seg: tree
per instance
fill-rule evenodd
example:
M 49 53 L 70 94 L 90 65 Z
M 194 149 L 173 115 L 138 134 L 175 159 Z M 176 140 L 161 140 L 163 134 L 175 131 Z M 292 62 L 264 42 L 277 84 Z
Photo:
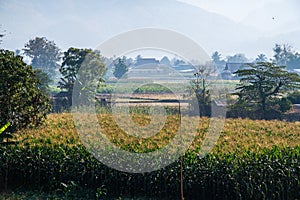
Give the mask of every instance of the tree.
M 5 35 L 5 31 L 6 33 L 5 29 L 4 31 L 0 31 L 0 45 L 2 43 L 2 39 Z M 1 29 L 1 24 L 0 27 Z
M 84 71 L 82 71 L 80 79 L 81 80 L 80 84 L 82 85 L 82 90 L 85 89 L 86 91 L 93 90 L 88 87 L 96 87 L 96 85 L 103 81 L 102 76 L 105 71 L 105 65 L 101 56 L 99 52 L 91 49 L 80 49 L 71 47 L 68 51 L 64 53 L 63 62 L 59 71 L 60 71 L 63 77 L 59 83 L 58 87 L 62 89 L 67 91 L 69 97 L 72 95 L 75 82 L 77 78 L 80 67 L 83 67 Z M 90 82 L 84 82 L 90 80 L 94 80 L 93 77 L 97 78 L 97 81 L 92 83 Z
M 195 79 L 191 81 L 191 88 L 190 92 L 196 94 L 197 101 L 198 103 L 200 116 L 208 116 L 210 113 L 210 107 L 209 107 L 211 100 L 210 92 L 208 88 L 209 86 L 209 84 L 208 80 L 214 70 L 210 67 L 208 65 L 203 65 L 199 66 L 196 73 L 194 73 L 194 75 Z
M 287 69 L 291 70 L 295 69 L 299 69 L 300 67 L 300 55 L 297 51 L 296 53 L 290 55 L 287 63 Z
M 50 109 L 49 100 L 42 90 L 38 88 L 39 82 L 34 71 L 33 71 L 31 66 L 28 65 L 23 61 L 21 56 L 15 56 L 13 52 L 6 50 L 1 49 L 0 52 L 0 114 L 0 127 L 10 122 L 10 125 L 8 129 L 11 133 L 21 128 L 36 126 L 40 125 Z
M 300 68 L 300 55 L 299 53 L 294 51 L 292 46 L 288 44 L 275 44 L 275 46 L 273 49 L 274 53 L 274 62 L 278 65 L 282 65 L 286 66 L 288 70 L 292 70 L 298 68 Z
M 255 62 L 267 62 L 268 60 L 267 56 L 264 54 L 259 54 L 255 60 Z
M 293 54 L 292 47 L 288 44 L 275 44 L 275 48 L 274 46 L 273 51 L 275 52 L 274 56 L 276 64 L 278 65 L 282 65 L 286 66 L 288 61 L 291 54 Z
M 292 91 L 294 92 L 290 92 L 287 96 L 288 101 L 289 100 L 294 104 L 300 104 L 300 91 Z
M 120 79 L 128 70 L 128 65 L 126 63 L 126 58 L 125 56 L 122 58 L 117 58 L 116 62 L 115 60 L 114 62 L 114 66 L 115 68 L 113 73 L 116 78 Z
M 228 56 L 227 58 L 227 62 L 230 63 L 247 63 L 248 61 L 248 60 L 244 54 L 239 53 L 237 54 L 236 54 L 232 56 Z
M 34 39 L 29 40 L 29 42 L 25 44 L 24 53 L 24 54 L 28 56 L 32 59 L 31 61 L 31 65 L 35 68 L 39 68 L 46 72 L 53 80 L 56 76 L 56 70 L 59 66 L 58 62 L 60 61 L 61 55 L 60 49 L 58 48 L 54 42 L 55 41 L 50 41 L 44 37 L 37 37 Z
M 276 114 L 279 115 L 286 109 L 279 109 L 282 108 L 286 108 L 286 105 L 283 105 L 284 102 L 288 103 L 288 101 L 282 100 L 281 95 L 284 92 L 295 89 L 300 88 L 300 77 L 295 73 L 291 73 L 285 70 L 285 66 L 276 66 L 275 64 L 267 62 L 261 62 L 253 64 L 248 64 L 249 68 L 241 70 L 236 71 L 235 74 L 240 78 L 240 82 L 236 90 L 238 91 L 234 94 L 238 95 L 238 99 L 237 103 L 233 106 L 233 110 L 236 109 L 243 109 L 244 113 L 247 113 L 257 118 L 266 119 L 274 117 Z
M 50 89 L 49 86 L 52 81 L 46 73 L 41 69 L 35 69 L 34 71 L 35 75 L 39 81 L 37 85 L 38 89 L 42 90 L 45 94 L 49 94 L 50 93 Z
M 213 61 L 213 62 L 216 66 L 219 72 L 223 71 L 224 69 L 225 64 L 226 64 L 224 60 L 221 59 L 221 54 L 217 51 L 215 51 L 212 55 L 211 57 Z
M 221 54 L 217 51 L 215 51 L 212 55 L 213 62 L 216 64 L 218 64 L 221 60 Z

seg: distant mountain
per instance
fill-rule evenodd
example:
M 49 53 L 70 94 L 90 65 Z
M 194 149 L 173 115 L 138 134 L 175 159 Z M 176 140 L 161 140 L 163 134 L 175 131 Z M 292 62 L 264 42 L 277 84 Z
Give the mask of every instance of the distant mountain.
M 123 0 L 98 0 L 76 1 L 66 0 L 44 1 L 34 0 L 26 3 L 14 0 L 0 3 L 0 17 L 2 26 L 12 33 L 4 39 L 3 46 L 9 48 L 22 48 L 29 39 L 38 36 L 45 36 L 64 49 L 66 49 L 71 46 L 80 47 L 95 47 L 105 40 L 119 33 L 142 27 L 153 27 L 170 29 L 181 33 L 196 41 L 209 54 L 216 50 L 223 54 L 236 53 L 249 53 L 253 55 L 260 53 L 257 47 L 261 44 L 255 42 L 259 39 L 260 32 L 250 27 L 246 27 L 225 17 L 202 9 L 194 6 L 173 0 L 131 0 L 127 1 Z

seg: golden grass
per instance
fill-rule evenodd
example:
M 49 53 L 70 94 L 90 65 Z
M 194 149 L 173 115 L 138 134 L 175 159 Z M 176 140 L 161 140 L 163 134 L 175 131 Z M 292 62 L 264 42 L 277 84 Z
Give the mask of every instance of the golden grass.
M 286 147 L 294 147 L 300 145 L 300 122 L 287 122 L 274 120 L 270 121 L 262 120 L 236 119 L 226 119 L 224 126 L 219 139 L 213 151 L 222 153 L 231 152 L 258 151 L 263 148 L 272 148 L 273 146 Z M 19 141 L 21 146 L 48 146 L 65 145 L 72 146 L 81 143 L 73 121 L 72 114 L 64 113 L 60 114 L 49 114 L 44 126 L 34 129 L 25 129 L 17 132 L 15 140 Z M 177 132 L 179 127 L 180 118 L 176 115 L 168 116 L 164 126 L 159 133 L 149 138 L 137 138 L 128 135 L 118 127 L 111 115 L 107 114 L 103 114 L 98 116 L 101 128 L 105 130 L 106 136 L 116 144 L 131 150 L 135 151 L 147 149 L 151 150 L 162 147 L 168 143 L 174 136 Z M 209 128 L 209 118 L 201 118 L 198 127 L 196 136 L 190 148 L 191 149 L 199 149 L 203 139 Z M 135 122 L 141 125 L 145 125 L 149 124 L 149 119 L 147 116 L 135 115 L 133 117 Z M 188 126 L 194 126 L 184 123 Z

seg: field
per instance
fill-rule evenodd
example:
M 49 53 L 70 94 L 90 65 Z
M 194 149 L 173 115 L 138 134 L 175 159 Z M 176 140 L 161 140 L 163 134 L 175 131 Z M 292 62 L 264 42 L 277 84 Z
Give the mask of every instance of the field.
M 103 199 L 129 198 L 136 199 L 142 197 L 161 199 L 180 199 L 180 184 L 182 184 L 184 195 L 187 199 L 243 199 L 300 199 L 300 122 L 271 121 L 242 119 L 226 119 L 221 135 L 214 149 L 201 160 L 198 156 L 203 139 L 209 128 L 209 118 L 201 118 L 197 130 L 197 134 L 193 143 L 183 157 L 183 182 L 180 181 L 180 160 L 163 169 L 149 173 L 139 174 L 131 174 L 114 170 L 100 163 L 89 154 L 81 143 L 74 125 L 72 115 L 67 113 L 49 115 L 44 126 L 40 128 L 23 130 L 18 132 L 13 140 L 18 141 L 18 145 L 14 146 L 0 147 L 0 187 L 3 193 L 1 198 L 9 198 L 58 199 L 62 198 L 69 199 L 79 198 L 88 199 Z M 105 128 L 108 137 L 116 144 L 127 151 L 136 152 L 148 152 L 164 146 L 176 133 L 179 118 L 175 115 L 170 115 L 167 119 L 166 128 L 150 140 L 133 138 L 128 136 L 113 123 L 112 115 L 106 114 L 99 114 L 98 118 L 101 126 Z M 131 116 L 136 123 L 143 124 L 149 123 L 149 117 L 138 113 Z
M 235 119 L 226 119 L 225 124 L 217 144 L 212 153 L 216 154 L 217 153 L 242 153 L 246 151 L 259 152 L 263 149 L 267 148 L 270 149 L 275 146 L 278 147 L 295 147 L 300 145 L 300 122 L 289 122 L 274 120 L 269 121 L 263 120 Z M 73 121 L 72 114 L 66 113 L 61 114 L 50 114 L 43 128 L 23 130 L 18 132 L 15 140 L 20 142 L 19 147 L 46 146 L 53 147 L 59 145 L 69 146 L 71 147 L 81 144 Z M 209 118 L 201 118 L 198 129 L 198 134 L 190 148 L 194 150 L 199 149 L 203 137 L 203 133 L 207 132 L 209 125 Z M 106 124 L 106 127 L 113 130 L 117 130 L 120 132 L 114 131 L 110 133 L 114 136 L 116 140 L 123 140 L 125 145 L 126 142 L 123 137 L 124 133 L 116 127 L 117 125 L 113 123 L 112 115 L 101 115 L 101 123 Z M 134 115 L 135 120 L 139 123 L 147 124 L 147 116 L 139 115 Z M 170 130 L 174 130 L 177 123 L 172 123 L 178 120 L 173 115 L 166 126 L 170 127 Z M 161 142 L 165 139 L 157 138 L 157 142 Z
M 132 92 L 141 94 L 144 93 L 163 93 L 170 92 L 181 93 L 185 93 L 189 91 L 189 88 L 191 79 L 183 80 L 165 80 L 163 79 L 159 80 L 155 80 L 155 82 L 146 82 L 146 84 L 144 79 L 140 80 L 130 80 L 124 79 L 126 80 L 120 80 L 117 82 L 105 82 L 105 86 L 99 85 L 97 92 L 101 93 L 125 93 Z M 208 80 L 208 85 L 212 88 L 216 88 L 223 89 L 228 91 L 232 91 L 238 85 L 238 80 L 218 80 L 212 79 L 214 80 Z

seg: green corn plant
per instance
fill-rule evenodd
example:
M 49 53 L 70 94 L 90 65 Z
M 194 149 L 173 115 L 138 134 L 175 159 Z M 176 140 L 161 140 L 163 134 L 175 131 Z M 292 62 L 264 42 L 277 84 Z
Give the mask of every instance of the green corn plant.
M 13 136 L 9 133 L 4 131 L 10 126 L 10 122 L 7 122 L 5 125 L 0 128 L 0 145 L 7 145 L 11 143 L 7 140 Z M 7 191 L 8 174 L 8 165 L 5 170 L 4 188 L 6 188 L 3 190 Z M 6 138 L 6 142 L 5 140 Z
M 0 134 L 1 134 L 10 126 L 10 122 L 8 122 L 8 123 L 1 127 L 0 130 Z
M 7 128 L 12 124 L 9 122 L 8 121 L 5 125 L 0 128 L 0 145 L 6 145 L 15 144 L 16 142 L 9 141 L 9 139 L 13 138 L 13 135 L 11 133 L 7 132 L 6 133 Z

